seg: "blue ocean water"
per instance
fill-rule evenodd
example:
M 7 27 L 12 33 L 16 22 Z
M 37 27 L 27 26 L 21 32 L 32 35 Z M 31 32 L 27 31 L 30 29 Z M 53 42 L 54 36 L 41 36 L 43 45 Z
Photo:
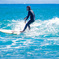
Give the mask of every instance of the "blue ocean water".
M 8 34 L 0 32 L 0 59 L 59 59 L 59 4 L 0 4 L 0 29 L 15 30 L 23 30 L 23 29 L 25 25 L 24 21 L 24 17 L 26 17 L 27 13 L 26 6 L 30 5 L 35 14 L 35 19 L 36 21 L 32 24 L 31 25 L 31 30 L 29 31 L 28 29 L 23 33 L 16 35 L 12 34 Z

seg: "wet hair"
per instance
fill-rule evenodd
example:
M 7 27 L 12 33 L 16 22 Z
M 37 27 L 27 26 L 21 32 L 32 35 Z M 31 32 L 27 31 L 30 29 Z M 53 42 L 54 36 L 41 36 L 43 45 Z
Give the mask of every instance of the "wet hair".
M 28 10 L 31 10 L 31 7 L 29 6 L 26 7 L 30 9 Z

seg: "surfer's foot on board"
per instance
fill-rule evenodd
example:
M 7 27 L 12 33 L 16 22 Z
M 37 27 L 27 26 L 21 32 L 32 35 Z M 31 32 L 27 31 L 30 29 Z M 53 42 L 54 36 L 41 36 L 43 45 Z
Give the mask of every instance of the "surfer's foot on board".
M 12 31 L 12 35 L 14 32 L 15 31 Z
M 20 31 L 21 33 L 25 31 Z

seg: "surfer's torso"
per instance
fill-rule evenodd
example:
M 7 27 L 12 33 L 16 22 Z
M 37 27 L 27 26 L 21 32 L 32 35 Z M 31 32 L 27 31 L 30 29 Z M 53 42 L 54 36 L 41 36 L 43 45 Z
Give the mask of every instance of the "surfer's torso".
M 26 17 L 26 21 L 29 17 L 30 15 L 30 20 L 33 21 L 35 20 L 35 15 L 33 11 L 31 10 L 28 11 L 28 16 Z

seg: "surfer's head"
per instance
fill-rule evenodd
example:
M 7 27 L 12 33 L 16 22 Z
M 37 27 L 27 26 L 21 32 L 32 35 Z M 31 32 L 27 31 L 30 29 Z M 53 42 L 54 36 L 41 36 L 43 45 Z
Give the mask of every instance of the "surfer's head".
M 30 6 L 27 6 L 27 9 L 28 11 L 32 9 L 31 8 Z

